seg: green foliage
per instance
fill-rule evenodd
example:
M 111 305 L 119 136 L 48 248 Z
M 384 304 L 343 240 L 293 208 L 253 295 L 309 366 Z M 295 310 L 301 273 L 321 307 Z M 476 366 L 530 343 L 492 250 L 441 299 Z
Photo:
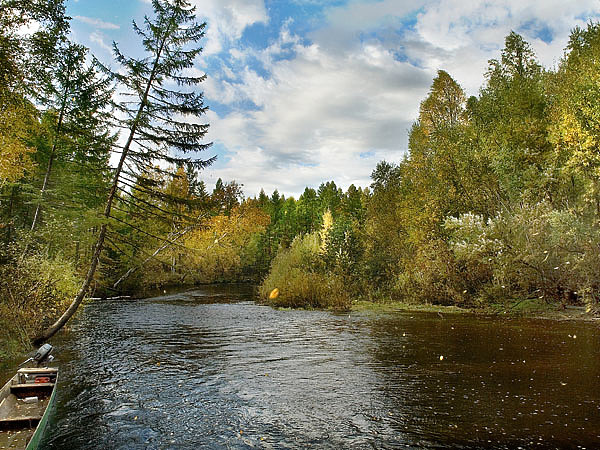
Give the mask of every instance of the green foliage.
M 315 190 L 307 187 L 299 198 L 297 204 L 296 210 L 298 231 L 301 233 L 311 233 L 320 228 L 320 221 L 322 214 L 320 211 L 319 201 Z
M 354 296 L 358 295 L 362 289 L 364 242 L 362 226 L 357 222 L 345 217 L 341 217 L 333 223 L 326 236 L 324 248 L 322 255 L 326 269 L 330 272 L 341 278 L 344 282 L 346 291 Z
M 551 86 L 554 100 L 551 114 L 550 139 L 555 147 L 554 157 L 556 171 L 567 180 L 566 185 L 575 196 L 571 195 L 568 199 L 581 206 L 582 212 L 591 213 L 600 218 L 600 154 L 598 150 L 600 143 L 600 23 L 590 23 L 585 29 L 577 28 L 573 31 L 568 46 L 569 52 L 564 58 Z
M 0 267 L 0 342 L 6 343 L 0 351 L 0 359 L 7 358 L 29 348 L 29 338 L 39 332 L 60 314 L 69 303 L 78 290 L 81 280 L 70 262 L 58 256 L 50 258 L 42 254 L 37 254 L 22 258 L 12 258 Z
M 569 304 L 578 301 L 583 302 L 592 309 L 596 309 L 600 298 L 600 283 L 597 278 L 600 268 L 600 263 L 596 257 L 600 243 L 600 235 L 597 226 L 570 211 L 553 209 L 547 202 L 534 205 L 525 205 L 503 213 L 485 223 L 480 217 L 469 215 L 447 220 L 446 227 L 451 233 L 450 245 L 457 264 L 476 275 L 477 284 L 471 286 L 470 294 L 483 301 L 536 298 L 549 303 Z
M 548 99 L 545 87 L 546 78 L 529 44 L 518 34 L 512 32 L 507 36 L 500 61 L 491 59 L 486 78 L 486 83 L 482 89 L 479 98 L 470 102 L 470 115 L 474 125 L 480 150 L 489 162 L 489 168 L 497 179 L 495 196 L 497 201 L 490 208 L 491 214 L 501 209 L 503 203 L 517 201 L 523 197 L 535 202 L 548 197 L 551 184 L 547 174 L 551 151 L 551 146 L 547 138 L 547 131 L 549 124 L 547 111 Z
M 216 183 L 216 185 L 211 196 L 211 201 L 216 209 L 226 215 L 229 215 L 232 209 L 240 204 L 240 200 L 244 196 L 240 185 L 234 181 L 224 183 L 220 177 Z
M 65 40 L 69 30 L 68 17 L 65 16 L 64 0 L 1 0 L 0 5 L 0 88 L 7 88 L 22 93 L 26 92 L 35 95 L 41 91 L 46 81 L 54 75 L 53 70 L 48 70 L 56 60 L 56 48 Z M 36 30 L 30 33 L 22 33 L 28 26 Z
M 433 82 L 429 95 L 421 104 L 419 119 L 412 127 L 409 138 L 410 153 L 405 165 L 404 176 L 411 184 L 410 194 L 412 202 L 421 206 L 422 213 L 417 220 L 423 225 L 432 227 L 426 231 L 436 233 L 443 218 L 449 215 L 456 215 L 480 206 L 478 191 L 482 178 L 478 172 L 480 164 L 475 164 L 477 149 L 472 143 L 473 135 L 467 116 L 465 94 L 459 85 L 444 71 L 439 71 Z
M 445 241 L 439 239 L 426 242 L 419 246 L 410 261 L 406 262 L 403 272 L 399 274 L 391 294 L 409 302 L 461 306 L 470 306 L 468 292 L 469 274 L 458 265 Z
M 371 175 L 373 182 L 371 186 L 373 191 L 372 195 L 367 204 L 365 231 L 365 254 L 364 258 L 365 270 L 365 276 L 371 285 L 370 289 L 385 290 L 389 288 L 402 266 L 402 260 L 409 250 L 409 246 L 406 216 L 411 214 L 411 204 L 406 202 L 407 184 L 404 180 L 402 172 L 403 166 L 398 166 L 382 161 L 377 166 Z
M 79 44 L 66 43 L 57 52 L 60 56 L 56 65 L 54 78 L 46 83 L 43 95 L 39 95 L 38 99 L 46 109 L 41 122 L 46 131 L 40 138 L 36 155 L 39 169 L 40 191 L 33 199 L 32 203 L 36 206 L 31 227 L 33 231 L 39 222 L 43 203 L 49 220 L 57 215 L 68 214 L 72 218 L 93 205 L 99 207 L 108 188 L 108 160 L 111 147 L 116 137 L 109 131 L 108 122 L 110 115 L 108 108 L 113 92 L 108 80 L 100 78 L 96 66 L 86 64 L 87 49 Z M 60 183 L 55 182 L 56 176 L 60 176 Z
M 275 299 L 267 300 L 272 306 L 283 307 L 324 308 L 345 309 L 349 308 L 351 301 L 345 288 L 343 279 L 337 275 L 324 272 L 320 253 L 321 243 L 318 233 L 311 233 L 294 239 L 289 249 L 281 249 L 273 261 L 269 274 L 260 287 L 259 292 L 262 298 L 267 299 L 272 290 L 278 288 L 281 294 Z
M 343 195 L 343 191 L 336 186 L 335 182 L 331 181 L 330 182 L 322 183 L 317 191 L 317 195 L 319 200 L 321 213 L 328 210 L 332 213 L 334 217 L 337 217 L 340 211 Z

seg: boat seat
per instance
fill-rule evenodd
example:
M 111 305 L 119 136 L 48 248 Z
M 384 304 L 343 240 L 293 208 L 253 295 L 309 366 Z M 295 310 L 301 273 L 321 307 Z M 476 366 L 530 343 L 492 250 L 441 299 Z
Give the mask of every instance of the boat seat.
M 41 416 L 20 416 L 18 417 L 12 417 L 8 418 L 0 419 L 0 430 L 13 430 L 25 428 L 35 428 L 42 418 Z
M 15 384 L 10 386 L 10 392 L 16 396 L 17 398 L 21 398 L 34 396 L 47 395 L 51 394 L 55 384 L 53 383 L 29 383 L 25 384 Z
M 22 368 L 17 370 L 18 373 L 29 374 L 55 374 L 59 371 L 58 370 L 57 368 Z

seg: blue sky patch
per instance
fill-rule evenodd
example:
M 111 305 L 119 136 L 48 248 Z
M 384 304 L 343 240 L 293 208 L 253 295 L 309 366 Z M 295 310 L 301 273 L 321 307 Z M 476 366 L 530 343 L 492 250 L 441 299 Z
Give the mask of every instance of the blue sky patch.
M 540 55 L 540 63 L 551 67 L 562 54 L 549 54 L 547 43 L 567 43 L 571 28 L 599 18 L 598 10 L 592 11 L 586 1 L 564 0 L 551 9 L 541 1 L 524 0 L 519 5 L 497 0 L 460 5 L 440 0 L 415 0 L 410 3 L 398 0 L 191 0 L 197 7 L 198 20 L 206 20 L 208 24 L 203 53 L 195 68 L 209 75 L 210 89 L 205 87 L 205 102 L 211 110 L 209 137 L 216 142 L 205 156 L 217 154 L 219 160 L 201 175 L 210 187 L 218 177 L 243 183 L 246 195 L 256 195 L 263 187 L 267 193 L 277 188 L 282 194 L 299 196 L 307 185 L 315 187 L 331 178 L 345 190 L 350 181 L 358 186 L 368 186 L 375 159 L 401 160 L 408 151 L 408 130 L 418 115 L 419 108 L 438 69 L 446 69 L 468 93 L 477 93 L 483 82 L 488 59 L 498 59 L 506 37 L 513 28 L 524 37 Z M 72 20 L 73 39 L 89 47 L 97 58 L 116 69 L 110 49 L 113 40 L 118 42 L 123 53 L 137 58 L 143 54 L 139 37 L 131 29 L 132 20 L 143 26 L 144 14 L 153 15 L 150 0 L 72 0 L 65 5 Z M 276 172 L 276 177 L 264 177 L 265 165 Z

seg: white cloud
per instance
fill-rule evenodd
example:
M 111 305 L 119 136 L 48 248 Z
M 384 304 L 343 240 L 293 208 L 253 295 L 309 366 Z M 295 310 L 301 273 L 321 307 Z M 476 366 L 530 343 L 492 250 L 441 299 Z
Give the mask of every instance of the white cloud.
M 112 23 L 103 21 L 97 18 L 92 18 L 78 15 L 73 17 L 74 19 L 92 26 L 98 29 L 104 29 L 111 30 L 120 29 L 119 25 Z
M 220 116 L 212 111 L 207 118 L 211 126 L 207 139 L 222 143 L 228 150 L 228 161 L 206 171 L 207 181 L 220 177 L 244 183 L 247 195 L 254 195 L 263 187 L 269 192 L 276 188 L 288 195 L 301 193 L 305 185 L 318 186 L 321 182 L 332 179 L 345 188 L 351 183 L 368 186 L 371 172 L 380 159 L 398 161 L 406 150 L 408 131 L 438 69 L 446 69 L 470 94 L 476 94 L 483 82 L 488 59 L 498 57 L 506 35 L 513 29 L 529 40 L 543 65 L 553 66 L 561 56 L 571 29 L 577 25 L 585 25 L 588 17 L 598 17 L 597 0 L 547 0 L 543 2 L 520 0 L 475 1 L 455 0 L 424 0 L 419 3 L 395 0 L 353 1 L 344 6 L 327 8 L 325 25 L 302 39 L 289 31 L 288 24 L 283 24 L 279 38 L 262 51 L 245 48 L 237 41 L 247 26 L 257 22 L 268 23 L 263 2 L 231 1 L 224 4 L 210 0 L 199 7 L 213 24 L 208 33 L 207 54 L 226 52 L 235 67 L 222 66 L 221 73 L 212 73 L 203 87 L 209 104 L 214 101 L 227 105 L 233 112 Z M 263 67 L 259 73 L 252 61 L 260 61 Z M 245 108 L 251 101 L 258 109 Z
M 222 118 L 212 112 L 207 121 L 212 125 L 207 139 L 219 141 L 232 151 L 231 158 L 224 169 L 209 169 L 210 175 L 233 179 L 245 184 L 246 193 L 252 195 L 264 187 L 268 192 L 276 188 L 285 193 L 298 195 L 306 185 L 317 185 L 326 180 L 333 179 L 344 188 L 353 183 L 367 186 L 371 172 L 380 157 L 398 161 L 407 145 L 407 132 L 417 113 L 418 102 L 412 101 L 426 93 L 430 77 L 420 69 L 396 60 L 391 52 L 375 42 L 362 45 L 356 53 L 330 53 L 315 44 L 302 45 L 285 31 L 279 40 L 257 56 L 265 63 L 271 75 L 267 80 L 247 67 L 238 76 L 238 83 L 212 80 L 205 87 L 206 96 L 227 104 L 249 99 L 261 109 L 249 111 L 238 110 Z M 273 55 L 279 53 L 283 44 L 294 43 L 295 59 L 273 62 Z
M 89 36 L 90 43 L 91 42 L 97 44 L 99 47 L 109 52 L 112 52 L 112 47 L 105 43 L 105 38 L 103 34 L 97 31 L 93 31 Z
M 228 44 L 240 38 L 243 32 L 247 27 L 256 23 L 268 23 L 268 17 L 263 0 L 192 0 L 192 3 L 197 7 L 196 13 L 199 18 L 207 21 L 207 28 L 206 39 L 204 47 L 204 55 L 212 55 L 218 53 L 228 46 Z
M 483 81 L 483 72 L 487 65 L 487 59 L 498 58 L 506 35 L 512 30 L 522 34 L 535 50 L 541 63 L 546 66 L 554 66 L 561 56 L 571 30 L 576 25 L 585 26 L 586 20 L 580 17 L 598 17 L 598 2 L 594 0 L 546 0 L 542 2 L 519 0 L 474 1 L 454 0 L 446 0 L 428 4 L 418 16 L 415 32 L 413 38 L 428 47 L 429 51 L 426 58 L 421 58 L 421 63 L 431 70 L 443 68 L 453 75 L 471 94 L 475 94 Z M 540 37 L 550 34 L 551 42 L 545 42 Z M 418 58 L 418 52 L 414 51 L 411 56 Z

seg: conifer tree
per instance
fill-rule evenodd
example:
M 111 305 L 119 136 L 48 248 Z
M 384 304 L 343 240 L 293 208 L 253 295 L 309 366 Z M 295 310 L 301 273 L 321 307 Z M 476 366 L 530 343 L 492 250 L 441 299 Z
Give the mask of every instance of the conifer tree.
M 65 14 L 64 0 L 0 0 L 0 89 L 8 87 L 12 90 L 25 90 L 35 96 L 43 83 L 54 75 L 51 69 L 56 59 L 56 48 L 64 41 L 69 30 L 69 18 Z M 33 24 L 37 25 L 33 33 L 23 33 L 24 29 Z
M 45 167 L 45 172 L 31 227 L 32 232 L 38 223 L 42 203 L 49 185 L 55 159 L 61 155 L 66 160 L 77 160 L 80 165 L 86 159 L 88 165 L 92 165 L 94 170 L 103 169 L 93 162 L 104 163 L 112 142 L 112 137 L 107 128 L 108 111 L 105 109 L 110 102 L 113 92 L 108 78 L 100 79 L 95 65 L 86 66 L 87 49 L 79 44 L 68 43 L 59 50 L 60 58 L 57 62 L 54 79 L 46 85 L 40 100 L 46 107 L 49 114 L 55 116 L 51 128 L 52 143 Z
M 144 28 L 133 22 L 134 31 L 141 37 L 146 56 L 139 58 L 125 56 L 114 43 L 113 48 L 116 61 L 122 66 L 120 71 L 105 70 L 118 84 L 124 92 L 124 99 L 115 105 L 123 117 L 117 124 L 124 132 L 125 142 L 119 147 L 120 155 L 104 210 L 105 223 L 101 227 L 86 278 L 78 294 L 63 315 L 33 342 L 41 342 L 54 335 L 73 315 L 89 289 L 108 235 L 110 219 L 116 220 L 113 209 L 119 190 L 123 196 L 136 195 L 120 186 L 121 181 L 133 180 L 140 170 L 153 166 L 160 161 L 175 164 L 189 163 L 201 169 L 214 161 L 186 158 L 184 154 L 206 150 L 210 144 L 202 142 L 209 125 L 193 123 L 193 120 L 204 114 L 207 109 L 203 102 L 203 95 L 194 89 L 206 76 L 188 76 L 185 71 L 192 67 L 195 59 L 203 49 L 197 44 L 203 36 L 206 24 L 196 22 L 195 9 L 185 0 L 153 0 L 154 18 L 145 17 Z

